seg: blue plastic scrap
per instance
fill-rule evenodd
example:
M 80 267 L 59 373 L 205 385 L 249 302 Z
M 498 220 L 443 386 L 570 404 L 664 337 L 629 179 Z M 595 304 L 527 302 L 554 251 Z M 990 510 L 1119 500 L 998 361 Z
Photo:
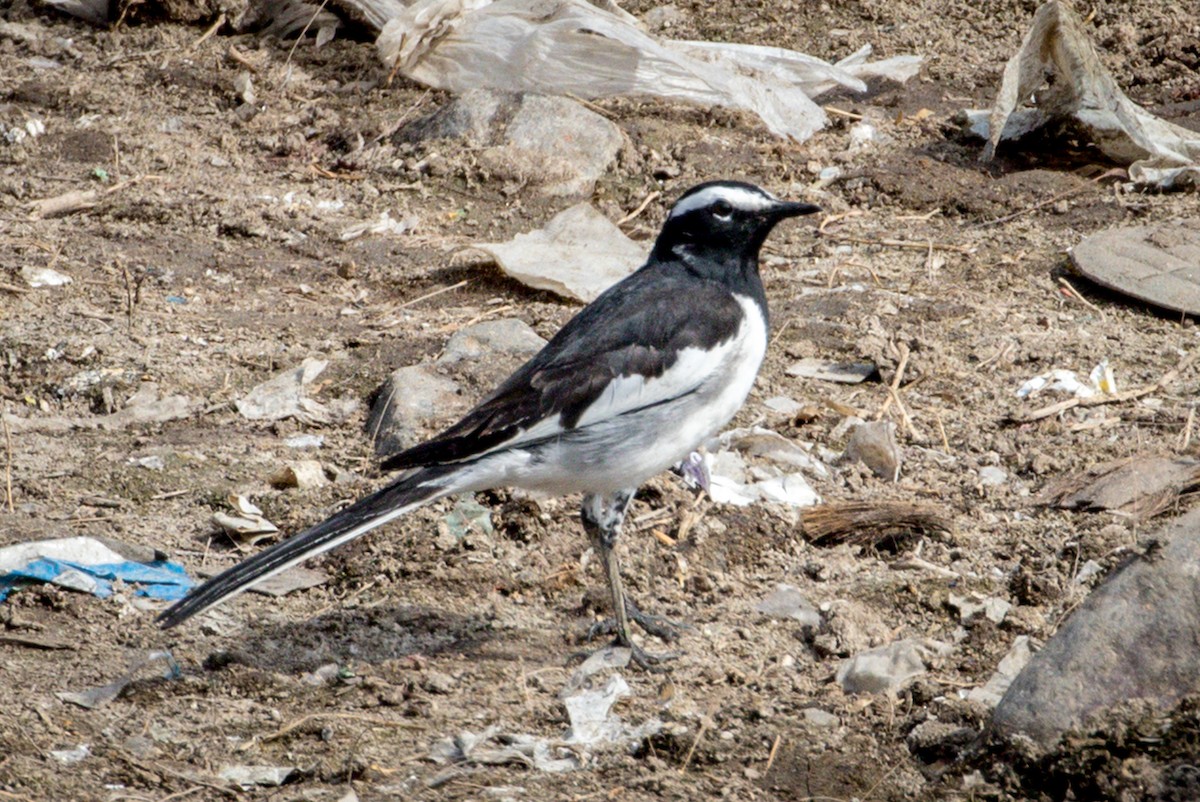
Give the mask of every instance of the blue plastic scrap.
M 118 580 L 133 586 L 135 595 L 170 601 L 181 599 L 195 583 L 187 574 L 183 566 L 173 562 L 158 560 L 145 563 L 133 561 L 109 562 L 90 564 L 44 556 L 39 556 L 0 574 L 0 601 L 4 600 L 11 590 L 29 584 L 50 582 L 105 598 L 113 594 L 112 582 Z

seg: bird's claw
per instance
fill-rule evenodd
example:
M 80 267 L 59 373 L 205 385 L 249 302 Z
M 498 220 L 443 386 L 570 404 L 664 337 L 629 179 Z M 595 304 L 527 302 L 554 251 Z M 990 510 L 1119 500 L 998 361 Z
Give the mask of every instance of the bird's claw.
M 651 673 L 663 673 L 667 671 L 666 663 L 678 658 L 680 654 L 676 652 L 658 654 L 648 652 L 636 645 L 623 642 L 621 638 L 617 636 L 608 648 L 616 647 L 630 650 L 629 663 L 641 669 Z M 580 651 L 573 654 L 572 659 L 585 661 L 593 656 L 594 652 Z
M 671 643 L 678 640 L 682 630 L 690 628 L 685 624 L 672 621 L 665 617 L 642 612 L 634 603 L 627 598 L 625 602 L 626 612 L 629 620 L 637 624 L 644 632 L 660 639 L 666 643 Z M 610 618 L 596 623 L 590 627 L 586 636 L 589 641 L 601 636 L 615 634 L 620 635 L 616 619 Z

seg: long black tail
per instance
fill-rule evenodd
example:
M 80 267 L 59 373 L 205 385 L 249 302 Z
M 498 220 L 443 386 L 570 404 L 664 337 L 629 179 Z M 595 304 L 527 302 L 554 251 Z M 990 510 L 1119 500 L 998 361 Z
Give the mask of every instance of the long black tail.
M 422 469 L 364 498 L 320 523 L 264 550 L 233 566 L 194 589 L 185 597 L 159 615 L 157 621 L 162 628 L 169 628 L 247 589 L 256 583 L 281 572 L 307 559 L 332 549 L 361 535 L 434 499 L 457 491 L 452 481 L 443 481 L 449 474 L 453 474 L 460 466 L 435 466 Z

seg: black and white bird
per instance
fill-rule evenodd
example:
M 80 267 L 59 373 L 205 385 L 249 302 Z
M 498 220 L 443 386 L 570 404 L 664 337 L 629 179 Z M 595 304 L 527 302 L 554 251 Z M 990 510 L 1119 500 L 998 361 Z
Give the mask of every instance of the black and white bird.
M 630 621 L 667 640 L 675 633 L 668 621 L 644 614 L 624 595 L 615 547 L 626 510 L 642 482 L 676 464 L 731 420 L 748 396 L 769 342 L 767 303 L 757 264 L 764 240 L 780 220 L 819 211 L 818 206 L 781 200 L 753 184 L 719 180 L 691 188 L 674 204 L 645 264 L 580 311 L 548 344 L 457 423 L 430 440 L 383 460 L 383 469 L 410 469 L 395 481 L 318 524 L 251 557 L 208 580 L 159 616 L 160 625 L 169 628 L 277 573 L 349 541 L 438 498 L 503 486 L 556 494 L 583 493 L 581 521 L 605 571 L 613 605 L 616 642 L 634 649 L 635 659 L 643 665 L 654 660 L 631 642 Z

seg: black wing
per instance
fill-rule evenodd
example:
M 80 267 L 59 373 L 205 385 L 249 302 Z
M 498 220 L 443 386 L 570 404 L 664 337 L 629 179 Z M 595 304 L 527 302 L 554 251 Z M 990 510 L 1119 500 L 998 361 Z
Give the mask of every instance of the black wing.
M 728 290 L 720 285 L 685 273 L 681 267 L 661 264 L 645 267 L 606 291 L 567 323 L 548 344 L 457 423 L 430 440 L 385 459 L 382 467 L 390 470 L 459 461 L 478 456 L 502 444 L 538 440 L 575 427 L 582 415 L 617 377 L 641 375 L 648 379 L 660 377 L 676 362 L 680 350 L 690 347 L 709 349 L 737 334 L 744 312 Z M 668 400 L 648 393 L 640 407 Z M 615 407 L 613 415 L 632 411 Z M 698 375 L 694 385 L 700 384 L 707 376 Z

